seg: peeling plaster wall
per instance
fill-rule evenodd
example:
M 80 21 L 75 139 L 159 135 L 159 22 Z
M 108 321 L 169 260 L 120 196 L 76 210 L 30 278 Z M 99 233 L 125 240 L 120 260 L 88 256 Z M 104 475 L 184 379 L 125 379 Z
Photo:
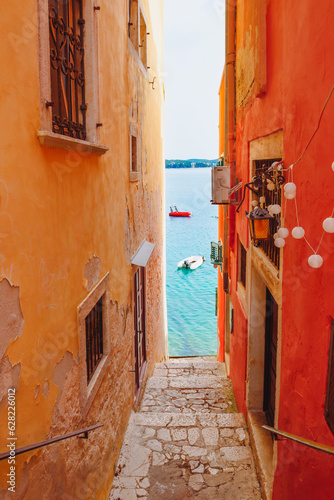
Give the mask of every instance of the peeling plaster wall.
M 3 35 L 2 52 L 7 70 L 0 77 L 2 134 L 1 145 L 6 154 L 0 169 L 0 369 L 0 422 L 7 418 L 7 386 L 17 386 L 17 426 L 18 446 L 26 445 L 99 423 L 105 426 L 91 433 L 88 440 L 74 438 L 16 457 L 17 499 L 56 498 L 67 499 L 108 498 L 116 462 L 133 402 L 135 381 L 133 370 L 134 343 L 133 272 L 130 259 L 144 239 L 156 244 L 146 269 L 147 283 L 147 327 L 148 375 L 153 371 L 154 362 L 162 360 L 165 355 L 165 302 L 163 228 L 164 165 L 163 156 L 163 51 L 162 0 L 143 0 L 142 5 L 147 21 L 148 35 L 148 71 L 144 72 L 128 47 L 127 1 L 105 1 L 98 14 L 99 90 L 100 114 L 100 143 L 110 148 L 103 157 L 41 146 L 36 138 L 41 126 L 38 65 L 36 0 L 28 0 L 14 8 L 1 7 L 0 28 Z M 109 275 L 111 357 L 107 370 L 87 415 L 83 417 L 80 405 L 80 365 L 77 308 L 108 271 Z M 140 140 L 140 181 L 130 182 L 129 121 L 137 123 Z M 8 463 L 0 462 L 0 499 L 12 497 L 4 492 Z M 7 427 L 0 425 L 0 452 L 5 451 Z M 155 75 L 155 90 L 149 83 Z

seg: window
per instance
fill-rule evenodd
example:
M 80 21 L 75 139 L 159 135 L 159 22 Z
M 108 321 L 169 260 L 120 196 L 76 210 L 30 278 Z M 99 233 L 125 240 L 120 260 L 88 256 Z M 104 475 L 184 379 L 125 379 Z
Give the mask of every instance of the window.
M 127 46 L 146 77 L 148 68 L 147 63 L 147 37 L 149 33 L 147 33 L 147 23 L 145 15 L 140 2 L 137 0 L 129 0 L 128 33 L 129 40 L 131 43 Z
M 332 318 L 331 322 L 330 341 L 328 370 L 327 385 L 326 399 L 325 406 L 325 418 L 327 423 L 333 434 L 334 434 L 334 321 Z
M 144 66 L 144 68 L 147 68 L 147 31 L 146 22 L 143 14 L 141 10 L 140 13 L 140 36 L 139 53 L 140 59 Z
M 86 353 L 87 375 L 87 382 L 90 381 L 95 370 L 103 355 L 103 317 L 102 296 L 97 303 L 85 319 L 86 333 Z
M 103 155 L 108 151 L 108 147 L 99 144 L 99 138 L 101 122 L 99 114 L 99 80 L 97 44 L 98 36 L 98 18 L 100 11 L 94 8 L 94 0 L 37 0 L 38 8 L 38 32 L 40 105 L 41 117 L 41 128 L 37 134 L 40 145 Z
M 274 240 L 273 235 L 277 232 L 280 222 L 280 215 L 276 215 L 272 225 L 271 226 L 271 234 L 269 240 L 263 240 L 259 241 L 259 246 L 270 259 L 278 270 L 280 266 L 280 249 L 274 245 Z M 271 166 L 273 162 L 277 161 L 281 161 L 281 158 L 275 158 L 267 160 L 254 160 L 255 171 L 255 175 L 261 175 Z M 276 191 L 269 191 L 266 187 L 261 195 L 265 197 L 267 201 L 268 205 L 277 203 L 277 204 L 281 205 L 281 190 Z
M 130 164 L 130 181 L 136 181 L 140 179 L 140 161 L 139 148 L 138 129 L 136 125 L 130 122 L 130 156 L 129 160 Z
M 139 47 L 138 40 L 138 0 L 129 0 L 129 27 L 128 31 L 129 37 L 135 49 L 138 51 L 138 45 Z
M 132 172 L 136 172 L 138 171 L 137 156 L 137 137 L 133 135 L 131 135 L 131 170 Z
M 104 277 L 94 288 L 80 305 L 78 309 L 79 334 L 80 376 L 80 395 L 81 407 L 84 417 L 88 410 L 91 405 L 108 367 L 110 360 L 110 337 L 109 314 L 110 307 L 109 294 L 109 272 Z
M 238 274 L 238 280 L 246 289 L 246 273 L 247 253 L 245 248 L 239 239 L 239 253 Z
M 84 29 L 85 21 L 83 17 L 83 9 L 82 0 L 49 0 L 49 30 L 51 77 L 51 100 L 49 104 L 52 108 L 52 130 L 56 133 L 84 140 L 86 139 L 86 114 L 87 106 L 85 100 L 86 88 L 85 90 Z

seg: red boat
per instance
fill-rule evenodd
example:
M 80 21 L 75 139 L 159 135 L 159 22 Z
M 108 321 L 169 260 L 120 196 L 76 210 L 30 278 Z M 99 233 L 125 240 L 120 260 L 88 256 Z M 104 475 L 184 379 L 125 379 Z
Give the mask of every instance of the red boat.
M 169 216 L 176 217 L 189 217 L 191 216 L 191 212 L 181 212 L 177 209 L 176 205 L 174 205 L 170 207 L 171 212 L 170 210 Z

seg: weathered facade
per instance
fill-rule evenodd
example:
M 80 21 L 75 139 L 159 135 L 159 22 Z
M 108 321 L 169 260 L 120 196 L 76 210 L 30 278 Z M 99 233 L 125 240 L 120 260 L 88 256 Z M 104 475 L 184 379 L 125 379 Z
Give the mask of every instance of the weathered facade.
M 152 0 L 109 1 L 75 0 L 30 0 L 0 7 L 1 52 L 3 69 L 0 80 L 1 97 L 0 236 L 0 453 L 7 451 L 8 388 L 16 388 L 16 448 L 25 446 L 100 423 L 104 426 L 90 433 L 88 440 L 72 438 L 15 457 L 15 498 L 75 499 L 108 498 L 119 451 L 132 407 L 138 405 L 145 382 L 155 363 L 166 356 L 163 226 L 164 171 L 163 166 L 163 34 L 162 1 Z M 8 482 L 9 464 L 5 459 L 0 462 L 1 484 L 0 498 L 12 498 Z
M 265 498 L 290 500 L 327 499 L 332 497 L 334 484 L 333 457 L 289 440 L 275 441 L 270 433 L 261 428 L 265 424 L 321 444 L 334 447 L 332 416 L 334 392 L 332 355 L 334 280 L 333 234 L 323 231 L 322 222 L 333 216 L 332 117 L 334 109 L 333 87 L 334 79 L 334 37 L 331 28 L 334 18 L 334 6 L 327 2 L 293 2 L 228 0 L 226 4 L 227 44 L 225 73 L 220 91 L 220 153 L 231 170 L 231 188 L 242 180 L 244 186 L 259 172 L 265 176 L 273 163 L 282 161 L 279 173 L 297 185 L 296 199 L 285 199 L 282 189 L 275 189 L 268 197 L 281 205 L 282 211 L 274 223 L 286 227 L 290 232 L 283 249 L 276 248 L 273 237 L 259 246 L 251 240 L 245 211 L 250 212 L 260 200 L 256 193 L 246 189 L 245 201 L 237 214 L 236 209 L 242 197 L 240 189 L 238 201 L 233 194 L 229 204 L 219 206 L 219 237 L 223 244 L 225 257 L 222 270 L 218 272 L 218 332 L 221 360 L 225 359 L 232 380 L 238 407 L 247 417 L 260 471 Z M 313 253 L 323 257 L 323 266 L 316 269 L 309 266 L 308 259 Z M 290 233 L 295 226 L 303 227 L 307 240 L 293 238 Z

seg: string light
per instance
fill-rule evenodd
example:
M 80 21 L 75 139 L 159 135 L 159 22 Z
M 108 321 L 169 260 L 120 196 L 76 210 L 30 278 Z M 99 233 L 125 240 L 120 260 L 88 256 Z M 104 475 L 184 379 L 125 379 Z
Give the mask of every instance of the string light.
M 289 181 L 284 188 L 286 200 L 285 199 L 284 217 L 286 213 L 286 209 L 287 199 L 291 199 L 286 195 L 293 195 L 296 216 L 297 226 L 292 229 L 291 233 L 293 238 L 298 239 L 304 239 L 307 244 L 313 253 L 308 259 L 308 263 L 311 267 L 316 269 L 321 267 L 323 264 L 323 258 L 318 253 L 320 249 L 325 233 L 334 233 L 334 207 L 330 217 L 326 218 L 323 222 L 323 233 L 320 239 L 320 241 L 316 249 L 314 249 L 306 237 L 304 228 L 300 226 L 298 207 L 296 195 L 296 186 L 293 181 L 293 170 L 294 164 L 287 169 L 289 172 Z M 274 243 L 277 247 L 282 248 L 285 246 L 285 239 L 283 244 L 280 240 L 287 237 L 289 233 L 288 229 L 284 228 L 284 218 L 283 221 L 283 226 L 278 230 L 276 239 L 275 239 Z M 333 161 L 332 167 L 333 169 L 334 162 Z M 287 230 L 287 235 L 285 235 Z

